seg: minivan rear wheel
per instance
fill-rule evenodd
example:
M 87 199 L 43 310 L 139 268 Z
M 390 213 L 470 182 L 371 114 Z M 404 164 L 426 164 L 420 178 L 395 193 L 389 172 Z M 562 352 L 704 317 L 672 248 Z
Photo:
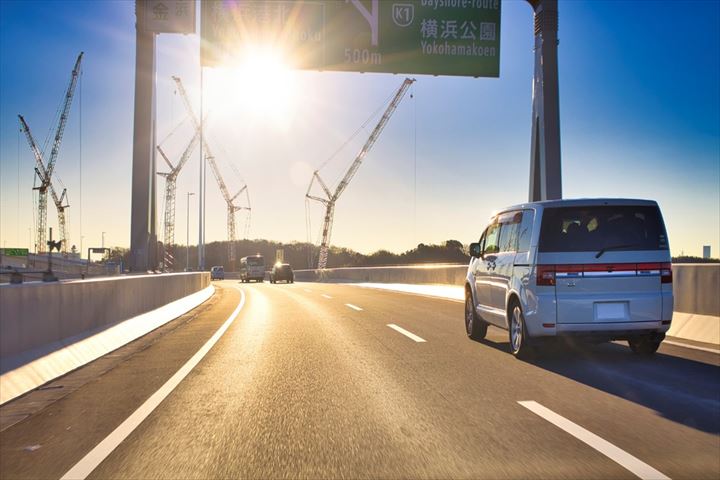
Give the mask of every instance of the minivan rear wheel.
M 640 355 L 651 355 L 655 353 L 658 349 L 662 341 L 662 340 L 653 335 L 648 335 L 646 336 L 638 337 L 630 339 L 628 341 L 629 346 L 633 353 Z
M 465 313 L 465 323 L 467 336 L 474 340 L 480 340 L 486 337 L 488 324 L 479 318 L 475 310 L 471 292 L 466 292 Z
M 511 312 L 509 324 L 509 336 L 511 353 L 517 358 L 525 358 L 531 354 L 532 350 L 529 344 L 528 339 L 527 331 L 521 306 L 517 303 L 514 303 L 511 309 Z

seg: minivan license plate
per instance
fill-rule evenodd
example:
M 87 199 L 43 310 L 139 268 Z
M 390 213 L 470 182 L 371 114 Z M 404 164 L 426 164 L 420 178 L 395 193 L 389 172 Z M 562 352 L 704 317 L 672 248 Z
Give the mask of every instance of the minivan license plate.
M 627 312 L 627 302 L 614 302 L 612 303 L 595 303 L 595 318 L 600 321 L 617 320 L 625 319 L 628 317 Z

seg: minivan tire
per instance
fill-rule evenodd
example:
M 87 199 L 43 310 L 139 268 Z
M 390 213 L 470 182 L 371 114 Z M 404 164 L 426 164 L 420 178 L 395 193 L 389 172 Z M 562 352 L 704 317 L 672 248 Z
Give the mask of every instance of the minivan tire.
M 479 318 L 475 310 L 471 292 L 466 292 L 465 311 L 465 324 L 467 336 L 474 340 L 479 340 L 484 339 L 487 333 L 488 325 L 486 322 Z
M 509 312 L 510 316 L 508 324 L 508 333 L 509 337 L 510 351 L 516 358 L 523 359 L 530 357 L 534 353 L 532 347 L 530 346 L 522 308 L 516 300 L 511 305 Z
M 655 336 L 651 335 L 644 336 L 631 339 L 628 340 L 629 346 L 633 353 L 640 355 L 651 355 L 655 353 L 658 349 L 662 341 L 661 339 L 657 339 Z

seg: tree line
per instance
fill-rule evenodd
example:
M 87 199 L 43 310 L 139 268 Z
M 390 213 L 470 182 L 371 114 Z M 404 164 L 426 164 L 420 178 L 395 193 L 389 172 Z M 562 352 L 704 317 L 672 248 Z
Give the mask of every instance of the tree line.
M 381 266 L 438 263 L 454 263 L 459 264 L 468 263 L 470 257 L 467 252 L 467 246 L 456 240 L 449 240 L 441 244 L 420 244 L 413 248 L 401 253 L 395 253 L 385 250 L 380 250 L 368 255 L 360 253 L 348 248 L 331 246 L 328 259 L 328 268 L 371 266 Z M 245 256 L 258 254 L 264 256 L 267 267 L 275 262 L 277 250 L 282 250 L 284 263 L 288 263 L 295 269 L 315 268 L 320 247 L 306 242 L 294 242 L 286 243 L 260 239 L 250 240 L 237 240 L 235 245 L 236 258 L 234 264 L 229 259 L 229 241 L 208 242 L 205 247 L 206 268 L 216 265 L 223 265 L 226 271 L 236 271 L 240 263 L 240 259 Z M 176 245 L 169 249 L 174 259 L 174 271 L 183 271 L 186 267 L 186 258 L 189 270 L 196 270 L 198 261 L 197 246 L 191 246 L 186 250 L 186 246 Z M 113 248 L 109 258 L 115 260 L 122 258 L 125 265 L 129 265 L 129 249 Z

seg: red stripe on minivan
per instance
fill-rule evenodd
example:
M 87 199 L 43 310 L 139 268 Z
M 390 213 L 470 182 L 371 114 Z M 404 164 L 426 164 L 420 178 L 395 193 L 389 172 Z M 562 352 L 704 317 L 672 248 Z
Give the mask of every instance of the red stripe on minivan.
M 660 274 L 662 283 L 672 283 L 672 267 L 671 263 L 611 263 L 607 264 L 563 264 L 541 265 L 537 265 L 536 285 L 554 286 L 556 282 L 556 274 L 579 274 L 579 276 L 586 272 L 590 273 L 595 272 L 606 272 L 610 273 L 633 272 L 637 274 L 645 274 L 656 271 Z

